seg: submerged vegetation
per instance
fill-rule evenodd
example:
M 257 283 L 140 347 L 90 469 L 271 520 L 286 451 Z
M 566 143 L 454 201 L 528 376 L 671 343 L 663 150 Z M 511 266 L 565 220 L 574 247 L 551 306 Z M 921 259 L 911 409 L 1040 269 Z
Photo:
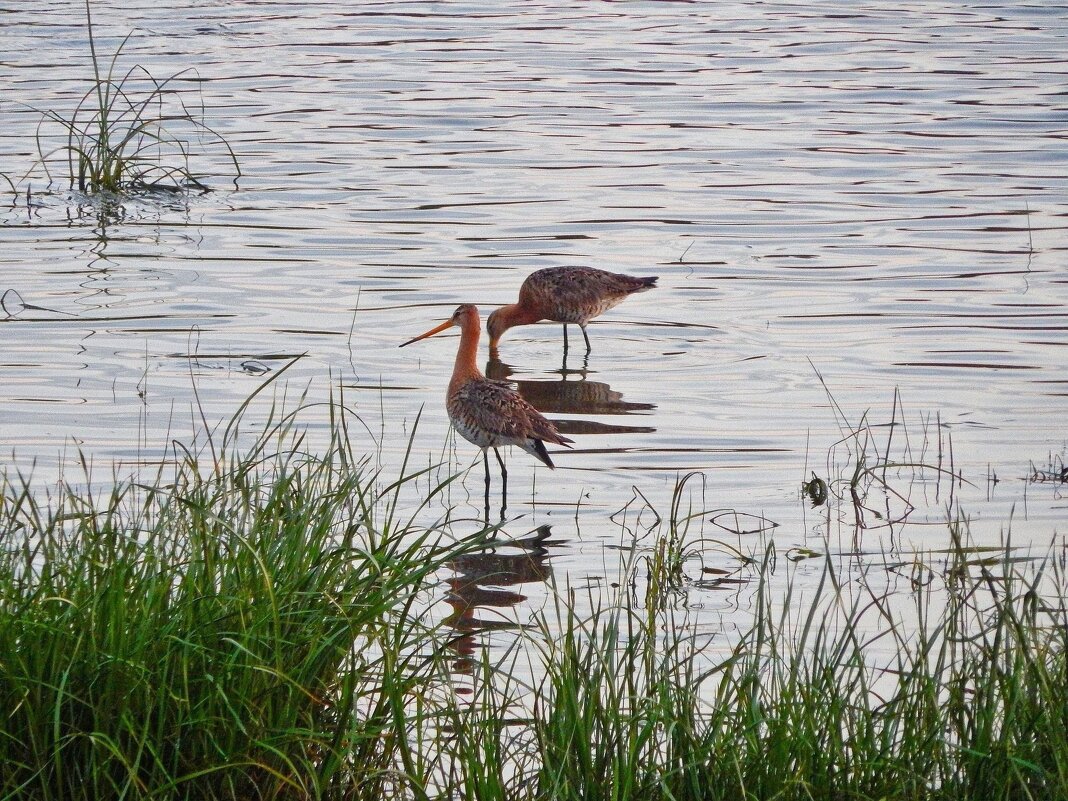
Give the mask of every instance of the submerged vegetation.
M 1023 567 L 1010 548 L 994 554 L 968 549 L 964 522 L 951 522 L 947 552 L 895 565 L 825 561 L 817 589 L 803 597 L 778 572 L 812 568 L 783 560 L 769 539 L 763 558 L 738 561 L 753 610 L 751 626 L 712 631 L 688 618 L 669 598 L 683 583 L 689 525 L 702 511 L 690 507 L 685 479 L 677 487 L 653 549 L 633 549 L 622 558 L 625 580 L 612 598 L 560 586 L 509 647 L 474 654 L 472 675 L 453 673 L 457 630 L 435 612 L 449 570 L 501 534 L 478 526 L 461 535 L 447 508 L 435 524 L 417 523 L 448 483 L 430 484 L 428 469 L 388 478 L 353 450 L 349 413 L 332 403 L 329 442 L 314 450 L 292 415 L 273 415 L 258 438 L 239 448 L 240 415 L 210 448 L 178 449 L 169 467 L 100 492 L 90 479 L 42 498 L 30 480 L 7 478 L 0 499 L 0 701 L 6 718 L 0 736 L 0 797 L 7 799 L 427 799 L 1047 799 L 1068 797 L 1068 638 L 1063 551 Z M 903 578 L 904 589 L 889 586 L 889 575 Z
M 228 143 L 205 122 L 204 107 L 192 108 L 174 85 L 187 77 L 188 69 L 160 80 L 139 64 L 119 73 L 118 63 L 131 34 L 122 40 L 109 60 L 97 51 L 89 0 L 85 2 L 86 28 L 93 72 L 91 84 L 68 115 L 55 110 L 41 111 L 42 119 L 36 134 L 38 161 L 52 183 L 54 167 L 62 163 L 70 188 L 92 195 L 100 193 L 125 194 L 133 192 L 207 190 L 190 163 L 195 147 L 209 143 L 222 148 L 237 177 L 240 173 L 239 161 Z M 51 127 L 58 127 L 64 142 L 54 147 L 47 145 Z M 16 184 L 9 177 L 7 181 L 14 192 Z

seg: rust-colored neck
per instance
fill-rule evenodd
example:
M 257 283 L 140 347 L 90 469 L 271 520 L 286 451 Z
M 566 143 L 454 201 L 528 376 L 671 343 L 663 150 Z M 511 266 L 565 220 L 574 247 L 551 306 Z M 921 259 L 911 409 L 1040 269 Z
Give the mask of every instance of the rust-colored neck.
M 499 339 L 507 329 L 515 326 L 531 324 L 539 321 L 544 318 L 534 307 L 521 301 L 520 303 L 506 305 L 501 307 L 494 312 L 495 326 L 490 329 L 491 338 L 490 343 L 491 350 L 495 350 Z
M 508 305 L 504 307 L 504 319 L 507 327 L 513 327 L 519 325 L 525 325 L 535 323 L 543 319 L 542 315 L 531 305 L 522 303 Z
M 482 374 L 477 365 L 477 353 L 480 334 L 480 323 L 477 311 L 471 307 L 460 319 L 458 324 L 461 329 L 461 336 L 453 371 L 449 386 L 450 395 L 461 385 L 472 379 L 481 378 Z

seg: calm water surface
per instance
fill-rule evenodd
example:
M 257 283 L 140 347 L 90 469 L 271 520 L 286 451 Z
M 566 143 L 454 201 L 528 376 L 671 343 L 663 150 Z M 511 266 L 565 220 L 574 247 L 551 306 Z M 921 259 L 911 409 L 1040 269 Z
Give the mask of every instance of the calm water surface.
M 457 341 L 447 335 L 399 351 L 396 345 L 447 317 L 461 301 L 488 309 L 513 299 L 524 276 L 540 266 L 586 264 L 661 279 L 658 290 L 634 297 L 590 326 L 593 354 L 563 353 L 559 325 L 509 331 L 492 374 L 509 379 L 577 441 L 551 473 L 518 451 L 511 454 L 507 531 L 530 542 L 457 567 L 445 590 L 458 627 L 523 618 L 523 596 L 544 597 L 546 579 L 600 587 L 617 580 L 615 545 L 655 533 L 681 475 L 700 472 L 687 483 L 703 560 L 693 560 L 687 602 L 713 625 L 748 608 L 743 582 L 732 581 L 738 560 L 711 539 L 758 553 L 766 531 L 782 554 L 830 546 L 850 570 L 884 559 L 850 557 L 882 548 L 946 548 L 946 516 L 961 509 L 979 543 L 996 544 L 1011 526 L 1014 540 L 1044 549 L 1064 528 L 1063 485 L 1028 480 L 1036 467 L 1057 469 L 1065 452 L 1068 397 L 1068 8 L 1044 3 L 855 3 L 807 3 L 362 3 L 94 4 L 98 47 L 109 54 L 134 29 L 123 65 L 142 64 L 159 79 L 191 67 L 175 84 L 237 152 L 244 174 L 234 182 L 224 151 L 207 138 L 192 160 L 215 191 L 190 197 L 138 198 L 111 209 L 51 185 L 34 165 L 39 108 L 70 113 L 91 77 L 85 26 L 77 4 L 44 1 L 0 16 L 0 170 L 21 183 L 0 229 L 0 450 L 5 464 L 51 481 L 78 448 L 107 473 L 159 459 L 168 438 L 189 439 L 199 426 L 193 387 L 209 421 L 227 420 L 245 397 L 289 360 L 288 398 L 322 399 L 339 386 L 370 429 L 356 445 L 395 471 L 420 408 L 414 458 L 471 471 L 434 512 L 452 506 L 458 536 L 484 516 L 481 460 L 473 446 L 450 438 L 442 400 Z M 864 481 L 860 513 L 846 499 L 814 511 L 800 495 L 803 480 L 852 476 L 851 446 L 895 461 L 939 465 L 944 471 L 899 469 Z M 46 127 L 45 148 L 61 140 Z

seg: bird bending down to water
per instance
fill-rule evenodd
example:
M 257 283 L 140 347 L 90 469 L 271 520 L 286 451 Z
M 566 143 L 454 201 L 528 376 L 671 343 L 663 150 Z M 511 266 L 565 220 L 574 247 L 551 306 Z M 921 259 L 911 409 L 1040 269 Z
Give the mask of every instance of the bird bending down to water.
M 546 319 L 564 324 L 564 347 L 567 351 L 567 325 L 572 323 L 580 326 L 585 340 L 588 354 L 591 348 L 586 328 L 589 321 L 615 306 L 629 295 L 655 288 L 658 277 L 635 277 L 587 267 L 551 267 L 536 271 L 527 277 L 520 288 L 518 302 L 498 308 L 488 317 L 487 328 L 490 339 L 490 353 L 496 352 L 498 340 L 509 327 L 534 323 Z
M 506 487 L 507 471 L 497 448 L 507 445 L 515 445 L 534 456 L 550 468 L 555 467 L 543 443 L 567 445 L 573 441 L 561 435 L 554 424 L 542 415 L 505 382 L 487 379 L 476 366 L 477 349 L 480 333 L 480 320 L 477 308 L 469 303 L 458 307 L 449 320 L 430 330 L 403 343 L 401 347 L 432 336 L 454 326 L 460 327 L 461 336 L 452 376 L 447 389 L 446 404 L 449 419 L 462 437 L 482 449 L 486 471 L 487 499 L 489 484 L 488 448 L 493 448 L 502 471 L 502 478 Z

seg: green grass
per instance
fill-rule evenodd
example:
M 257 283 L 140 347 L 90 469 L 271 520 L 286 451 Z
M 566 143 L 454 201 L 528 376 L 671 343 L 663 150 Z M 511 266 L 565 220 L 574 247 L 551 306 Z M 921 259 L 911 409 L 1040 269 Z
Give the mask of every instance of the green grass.
M 437 672 L 431 630 L 416 613 L 426 577 L 469 545 L 452 545 L 434 530 L 416 529 L 396 512 L 398 499 L 420 476 L 406 473 L 390 482 L 351 452 L 344 420 L 336 417 L 333 440 L 319 454 L 306 453 L 303 436 L 288 417 L 270 422 L 264 436 L 237 454 L 236 421 L 205 462 L 187 451 L 166 478 L 161 472 L 150 483 L 121 482 L 103 496 L 67 486 L 42 506 L 28 482 L 8 480 L 0 497 L 0 707 L 5 715 L 0 735 L 0 798 L 73 799 L 130 798 L 278 798 L 341 797 L 355 786 L 369 797 L 399 783 L 395 770 L 410 760 L 408 740 L 396 736 L 397 722 Z
M 38 163 L 42 165 L 50 181 L 55 180 L 51 170 L 57 162 L 63 165 L 70 187 L 89 194 L 107 192 L 119 195 L 154 190 L 178 191 L 207 189 L 191 165 L 194 147 L 211 144 L 224 150 L 237 176 L 241 174 L 237 158 L 227 142 L 204 122 L 204 107 L 191 107 L 174 85 L 184 79 L 191 70 L 184 70 L 165 79 L 157 79 L 139 64 L 120 72 L 118 63 L 130 34 L 121 42 L 109 59 L 97 52 L 89 0 L 85 3 L 86 22 L 93 73 L 89 87 L 70 114 L 47 109 L 37 131 Z M 59 128 L 66 142 L 52 149 L 45 145 L 45 136 L 51 125 Z
M 905 588 L 888 589 L 885 561 L 866 559 L 863 571 L 826 556 L 822 571 L 795 585 L 794 574 L 817 563 L 779 560 L 773 540 L 755 561 L 733 553 L 753 617 L 742 630 L 715 630 L 683 609 L 686 564 L 699 546 L 700 503 L 692 503 L 691 476 L 680 480 L 652 547 L 622 554 L 620 590 L 603 594 L 559 588 L 509 646 L 482 653 L 471 696 L 454 693 L 450 645 L 457 635 L 432 610 L 452 560 L 490 544 L 492 529 L 454 537 L 448 508 L 434 525 L 423 524 L 447 483 L 434 486 L 426 469 L 385 477 L 357 447 L 361 431 L 340 402 L 329 404 L 329 440 L 313 448 L 294 414 L 273 413 L 258 436 L 240 435 L 245 407 L 215 440 L 152 475 L 114 482 L 104 491 L 91 480 L 50 493 L 17 476 L 6 479 L 0 501 L 0 799 L 498 799 L 502 801 L 630 799 L 1068 799 L 1068 625 L 1062 552 L 1026 563 L 1010 548 L 982 552 L 968 546 L 964 519 L 947 524 L 945 551 L 891 566 Z
M 1047 583 L 1040 574 L 1013 576 L 1010 561 L 969 560 L 975 554 L 957 545 L 940 569 L 940 578 L 903 595 L 877 591 L 865 578 L 849 587 L 836 583 L 839 570 L 828 560 L 817 591 L 803 601 L 772 572 L 772 548 L 754 577 L 757 606 L 753 625 L 726 645 L 727 632 L 704 641 L 680 612 L 639 605 L 628 591 L 608 600 L 594 598 L 595 612 L 582 618 L 565 599 L 544 615 L 534 669 L 545 677 L 532 691 L 531 714 L 512 709 L 512 721 L 530 736 L 518 737 L 515 725 L 502 725 L 510 710 L 492 699 L 516 693 L 507 668 L 496 677 L 498 689 L 486 689 L 463 731 L 472 733 L 464 781 L 486 786 L 486 763 L 500 764 L 492 792 L 465 792 L 464 798 L 545 799 L 1037 799 L 1068 799 L 1068 631 L 1063 572 Z M 932 567 L 916 563 L 917 577 Z M 490 729 L 497 739 L 485 744 Z

